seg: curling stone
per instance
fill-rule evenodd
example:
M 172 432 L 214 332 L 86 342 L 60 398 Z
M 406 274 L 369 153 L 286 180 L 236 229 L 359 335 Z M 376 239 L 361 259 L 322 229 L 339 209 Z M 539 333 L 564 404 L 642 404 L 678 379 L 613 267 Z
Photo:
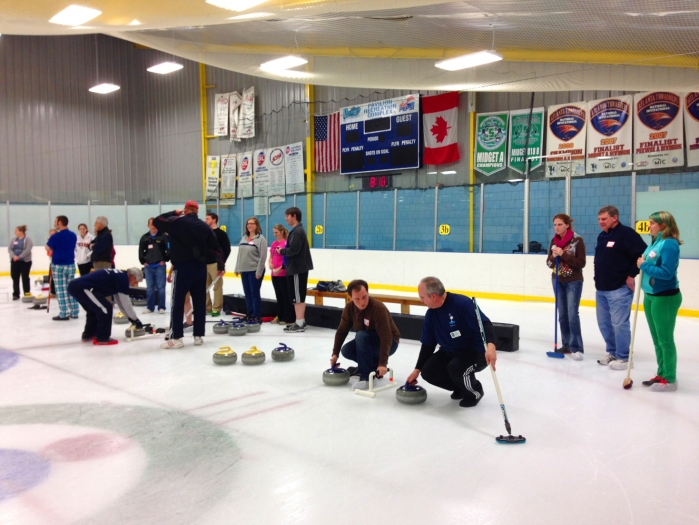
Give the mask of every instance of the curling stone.
M 213 354 L 213 362 L 218 365 L 231 365 L 236 363 L 237 359 L 237 354 L 230 347 L 226 346 L 221 346 L 219 351 Z
M 250 333 L 255 333 L 260 331 L 261 329 L 261 323 L 255 322 L 246 322 L 245 324 L 247 327 L 247 332 Z
M 221 320 L 220 322 L 216 323 L 213 327 L 213 332 L 216 334 L 227 334 L 229 330 L 230 325 L 228 322 Z
M 33 303 L 35 305 L 43 305 L 47 303 L 47 298 L 44 296 L 40 294 L 35 297 L 34 296 Z
M 348 383 L 350 379 L 350 373 L 345 369 L 339 367 L 339 363 L 337 363 L 329 369 L 323 372 L 322 380 L 325 384 L 331 386 L 340 386 L 344 385 Z
M 30 293 L 26 293 L 22 296 L 21 301 L 24 303 L 33 303 L 34 299 L 33 295 Z
M 278 344 L 282 345 L 272 350 L 272 359 L 276 361 L 288 361 L 292 360 L 295 356 L 294 350 L 283 343 Z
M 113 322 L 116 324 L 127 324 L 131 321 L 127 318 L 120 312 L 118 312 L 114 317 Z
M 146 335 L 146 328 L 145 326 L 142 328 L 136 328 L 134 327 L 133 333 L 133 337 L 140 337 Z M 125 330 L 125 336 L 128 338 L 132 338 L 132 334 L 131 327 L 130 327 Z
M 248 326 L 244 324 L 238 323 L 234 323 L 228 326 L 228 334 L 232 336 L 242 336 L 247 334 L 248 330 Z
M 398 401 L 404 404 L 414 405 L 424 403 L 427 398 L 427 393 L 425 389 L 420 386 L 414 384 L 412 385 L 406 382 L 407 383 L 396 390 L 396 397 Z
M 139 298 L 133 298 L 132 301 L 131 300 L 133 306 L 139 307 L 143 306 L 147 306 L 147 299 Z
M 254 346 L 252 346 L 251 349 L 243 353 L 241 359 L 243 364 L 250 365 L 256 365 L 264 363 L 265 359 L 265 353 L 259 350 Z

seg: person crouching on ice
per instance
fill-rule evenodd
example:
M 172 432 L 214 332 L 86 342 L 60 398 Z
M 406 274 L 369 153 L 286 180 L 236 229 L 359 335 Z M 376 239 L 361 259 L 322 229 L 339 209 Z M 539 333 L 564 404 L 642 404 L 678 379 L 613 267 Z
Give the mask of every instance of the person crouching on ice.
M 134 267 L 126 271 L 111 269 L 104 269 L 95 271 L 72 281 L 68 287 L 68 293 L 75 298 L 86 311 L 86 322 L 82 338 L 84 342 L 92 340 L 94 345 L 111 345 L 118 344 L 117 340 L 111 338 L 112 319 L 113 309 L 112 303 L 108 301 L 107 297 L 112 296 L 119 309 L 131 322 L 137 328 L 144 328 L 134 310 L 129 295 L 129 288 L 137 286 L 143 279 L 143 274 L 140 268 Z
M 460 400 L 460 407 L 473 407 L 482 399 L 484 392 L 481 384 L 474 375 L 491 364 L 495 370 L 496 354 L 494 327 L 482 311 L 481 316 L 487 344 L 487 351 L 485 351 L 473 301 L 465 296 L 446 291 L 441 281 L 435 277 L 426 277 L 419 282 L 418 289 L 419 298 L 429 308 L 425 315 L 421 340 L 422 345 L 415 369 L 406 379 L 410 383 L 416 381 L 420 373 L 426 382 L 441 388 L 452 391 L 451 399 Z M 441 349 L 434 352 L 438 343 Z

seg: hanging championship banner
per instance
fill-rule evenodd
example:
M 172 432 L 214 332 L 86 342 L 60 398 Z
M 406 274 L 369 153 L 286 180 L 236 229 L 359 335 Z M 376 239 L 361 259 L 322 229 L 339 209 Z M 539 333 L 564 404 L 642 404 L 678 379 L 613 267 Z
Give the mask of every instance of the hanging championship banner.
M 269 189 L 269 196 L 278 196 L 285 195 L 286 186 L 285 179 L 285 156 L 284 149 L 280 148 L 272 148 L 268 153 Z
M 224 204 L 231 205 L 235 204 L 235 191 L 237 167 L 236 155 L 221 155 L 221 185 L 220 204 Z
M 530 172 L 542 165 L 541 157 L 543 148 L 543 134 L 544 108 L 534 108 L 531 114 L 531 124 L 529 129 L 530 109 L 510 111 L 509 124 L 508 165 L 511 169 L 522 174 L 526 173 L 525 158 L 534 160 L 529 161 Z M 528 145 L 528 151 L 524 151 Z
M 255 135 L 255 111 L 254 107 L 255 95 L 255 89 L 254 86 L 243 91 L 242 102 L 240 110 L 240 116 L 238 124 L 238 138 L 253 138 Z
M 253 156 L 253 152 L 247 152 L 238 155 L 239 168 L 238 171 L 238 198 L 249 198 L 253 196 L 253 187 L 252 168 L 253 164 L 252 160 Z
M 215 97 L 215 112 L 214 131 L 214 135 L 219 136 L 224 136 L 228 134 L 229 99 L 228 94 L 217 94 Z
M 303 156 L 303 146 L 301 142 L 297 142 L 284 147 L 285 157 L 286 194 L 302 193 L 305 191 L 304 179 Z
M 506 152 L 508 132 L 508 122 L 509 112 L 502 112 L 498 113 L 477 114 L 474 169 L 479 172 L 487 176 L 502 170 L 506 168 Z
M 684 109 L 685 135 L 687 146 L 687 166 L 699 166 L 699 92 L 691 92 L 684 95 Z
M 269 150 L 260 149 L 254 151 L 252 159 L 253 159 L 254 185 L 254 193 L 255 197 L 260 196 L 269 196 L 270 178 L 268 159 L 268 154 Z
M 629 171 L 633 168 L 631 151 L 632 145 L 632 123 L 631 114 L 633 103 L 633 95 L 602 99 L 588 102 L 589 114 L 589 122 L 587 136 L 586 173 L 607 173 L 621 171 Z
M 229 93 L 229 121 L 230 141 L 238 141 L 242 140 L 238 136 L 239 115 L 240 107 L 242 103 L 242 96 L 237 92 Z
M 585 151 L 586 141 L 587 103 L 581 102 L 550 106 L 548 110 L 547 131 L 546 176 L 551 177 L 564 177 L 570 172 L 571 176 L 583 176 L 585 172 Z
M 683 123 L 683 114 L 680 94 L 672 92 L 647 92 L 634 95 L 634 165 L 636 169 L 649 169 L 675 167 L 684 165 Z
M 206 199 L 218 199 L 219 177 L 220 156 L 207 156 L 206 181 Z
M 254 215 L 259 216 L 269 216 L 269 202 L 270 198 L 266 196 L 254 196 Z

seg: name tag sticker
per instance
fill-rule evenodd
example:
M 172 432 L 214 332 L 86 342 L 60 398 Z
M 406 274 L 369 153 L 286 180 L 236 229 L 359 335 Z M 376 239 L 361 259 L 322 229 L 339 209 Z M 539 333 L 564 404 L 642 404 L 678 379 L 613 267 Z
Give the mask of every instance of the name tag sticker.
M 455 338 L 460 337 L 461 335 L 460 331 L 458 329 L 457 331 L 451 332 L 450 335 L 452 339 Z
M 365 326 L 369 327 L 370 323 L 370 320 L 368 319 L 364 319 L 364 322 Z
M 615 245 L 615 241 L 608 241 L 607 246 L 609 248 L 613 247 Z
M 151 245 L 148 245 L 148 249 L 153 249 L 153 244 L 149 244 Z
M 650 257 L 651 259 L 656 257 L 657 255 L 655 251 L 651 251 L 648 255 L 649 259 Z

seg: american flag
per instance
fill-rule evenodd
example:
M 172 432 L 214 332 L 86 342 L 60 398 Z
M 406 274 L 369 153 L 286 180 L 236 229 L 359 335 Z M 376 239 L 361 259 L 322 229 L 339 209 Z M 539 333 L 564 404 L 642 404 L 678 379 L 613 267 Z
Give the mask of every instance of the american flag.
M 314 116 L 314 133 L 315 155 L 315 172 L 325 172 L 336 171 L 340 169 L 340 148 L 339 131 L 340 113 L 336 112 L 329 115 L 319 116 Z

